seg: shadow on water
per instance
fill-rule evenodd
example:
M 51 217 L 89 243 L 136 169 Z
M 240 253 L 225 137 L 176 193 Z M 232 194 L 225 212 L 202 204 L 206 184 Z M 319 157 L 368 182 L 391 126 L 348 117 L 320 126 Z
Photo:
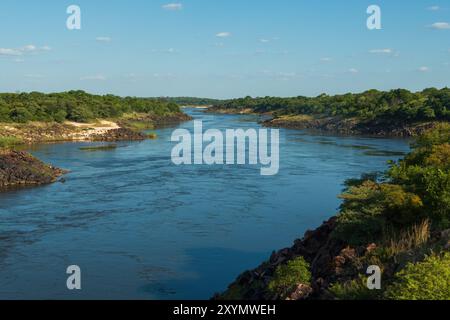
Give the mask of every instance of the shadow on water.
M 248 252 L 230 249 L 220 248 L 194 248 L 186 250 L 186 254 L 189 258 L 188 264 L 184 266 L 183 272 L 185 273 L 186 278 L 177 279 L 173 274 L 168 274 L 169 280 L 160 282 L 156 279 L 152 278 L 155 270 L 150 268 L 142 273 L 142 277 L 147 279 L 148 283 L 139 288 L 140 291 L 151 296 L 161 296 L 165 299 L 203 299 L 206 297 L 211 297 L 215 294 L 226 290 L 227 286 L 235 280 L 243 271 L 252 269 L 256 267 L 255 261 L 264 261 L 269 258 L 270 253 L 266 252 Z

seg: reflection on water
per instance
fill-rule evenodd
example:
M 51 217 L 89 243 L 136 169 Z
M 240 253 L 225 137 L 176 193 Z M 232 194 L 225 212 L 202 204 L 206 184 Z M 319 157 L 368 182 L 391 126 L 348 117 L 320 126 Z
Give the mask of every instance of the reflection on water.
M 369 171 L 384 170 L 389 159 L 395 159 L 408 150 L 408 141 L 402 140 L 316 136 L 297 130 L 280 130 L 280 172 L 277 176 L 262 177 L 258 166 L 174 166 L 170 158 L 172 145 L 170 138 L 173 128 L 157 130 L 158 139 L 132 143 L 118 143 L 107 151 L 84 152 L 79 149 L 92 146 L 86 143 L 73 143 L 44 145 L 31 149 L 34 155 L 54 165 L 72 171 L 64 177 L 66 182 L 40 187 L 0 192 L 0 298 L 47 298 L 80 299 L 85 298 L 194 299 L 207 298 L 224 289 L 242 271 L 256 266 L 268 257 L 273 250 L 288 246 L 308 229 L 313 228 L 335 213 L 340 203 L 336 196 L 341 191 L 343 181 Z M 248 128 L 259 127 L 256 116 L 214 115 L 188 109 L 193 116 L 203 120 L 204 129 Z M 70 293 L 66 288 L 66 266 L 77 264 L 82 268 L 82 291 Z M 192 129 L 192 123 L 185 123 L 181 127 Z

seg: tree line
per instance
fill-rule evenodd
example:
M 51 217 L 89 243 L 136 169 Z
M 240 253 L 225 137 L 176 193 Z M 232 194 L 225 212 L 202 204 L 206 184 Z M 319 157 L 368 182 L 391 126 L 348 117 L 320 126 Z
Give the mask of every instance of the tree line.
M 95 119 L 120 117 L 124 114 L 133 112 L 144 113 L 152 113 L 161 116 L 180 112 L 179 106 L 172 102 L 154 98 L 119 97 L 112 95 L 95 95 L 89 94 L 83 91 L 69 91 L 69 92 L 45 94 L 37 92 L 25 93 L 0 93 L 0 122 L 15 122 L 24 123 L 29 121 L 60 122 L 67 120 L 78 122 L 88 122 Z
M 324 94 L 312 98 L 301 96 L 289 98 L 265 97 L 252 98 L 248 97 L 223 101 L 214 106 L 221 108 L 244 109 L 249 108 L 259 113 L 272 112 L 279 116 L 284 115 L 296 115 L 300 114 L 349 118 L 355 117 L 364 120 L 386 119 L 393 120 L 402 120 L 407 122 L 435 120 L 450 121 L 450 88 L 439 89 L 430 88 L 416 93 L 403 89 L 387 91 L 370 90 L 357 94 L 350 93 L 332 96 Z

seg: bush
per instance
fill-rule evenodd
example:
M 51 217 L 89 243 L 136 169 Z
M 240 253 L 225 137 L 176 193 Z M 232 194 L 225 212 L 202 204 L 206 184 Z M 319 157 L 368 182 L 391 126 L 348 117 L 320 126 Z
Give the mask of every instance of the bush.
M 299 257 L 290 261 L 285 265 L 278 266 L 271 281 L 270 282 L 268 288 L 271 293 L 284 297 L 293 291 L 300 284 L 310 285 L 311 280 L 311 276 L 310 267 L 303 257 Z
M 379 294 L 380 294 L 378 290 L 372 290 L 368 289 L 367 284 L 367 278 L 361 275 L 360 274 L 359 278 L 349 281 L 341 283 L 336 283 L 331 286 L 329 290 L 337 300 L 369 300 L 377 298 Z
M 442 256 L 434 255 L 427 258 L 422 262 L 414 264 L 410 263 L 401 271 L 396 276 L 396 282 L 389 287 L 384 294 L 387 299 L 400 300 L 450 300 L 450 253 L 446 253 Z

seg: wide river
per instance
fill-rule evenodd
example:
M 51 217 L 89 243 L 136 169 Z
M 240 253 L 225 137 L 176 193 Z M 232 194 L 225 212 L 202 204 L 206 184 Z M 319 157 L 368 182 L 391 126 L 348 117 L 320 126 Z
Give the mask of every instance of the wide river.
M 280 130 L 280 170 L 277 176 L 261 176 L 259 166 L 175 166 L 171 161 L 171 151 L 174 145 L 170 140 L 174 128 L 157 129 L 158 139 L 141 142 L 119 143 L 117 150 L 88 152 L 79 149 L 89 143 L 68 143 L 37 146 L 29 151 L 44 161 L 71 171 L 65 176 L 66 182 L 40 187 L 0 192 L 0 299 L 208 299 L 216 292 L 222 291 L 243 271 L 255 267 L 268 258 L 272 251 L 289 246 L 307 230 L 314 228 L 336 213 L 340 202 L 337 197 L 346 179 L 359 177 L 361 173 L 385 170 L 389 159 L 397 160 L 401 153 L 410 150 L 407 140 L 312 135 L 298 130 Z M 256 116 L 203 114 L 200 110 L 186 109 L 188 113 L 203 122 L 204 129 L 259 128 Z M 80 265 L 82 290 L 69 291 L 66 286 L 66 268 L 70 265 Z M 179 126 L 193 131 L 193 122 L 187 122 Z

